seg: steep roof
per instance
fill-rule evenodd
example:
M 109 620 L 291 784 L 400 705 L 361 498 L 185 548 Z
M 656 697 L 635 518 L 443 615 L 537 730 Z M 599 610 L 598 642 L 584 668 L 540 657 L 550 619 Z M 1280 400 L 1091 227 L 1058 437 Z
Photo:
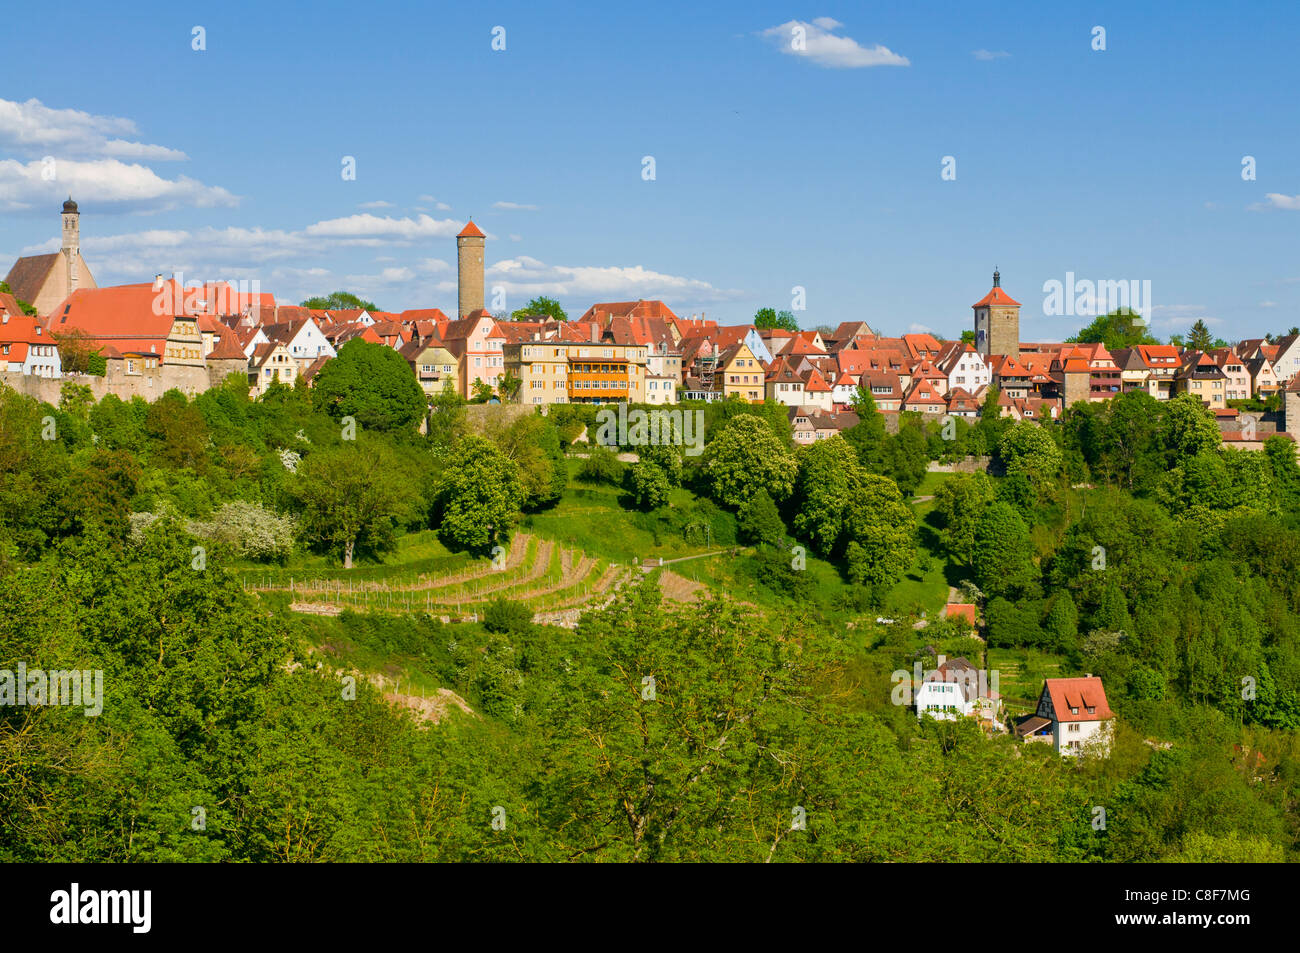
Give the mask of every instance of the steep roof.
M 59 252 L 42 255 L 21 257 L 15 262 L 5 280 L 16 298 L 30 303 L 38 296 L 49 274 L 59 257 Z
M 223 334 L 214 348 L 206 357 L 207 361 L 230 360 L 236 360 L 243 361 L 247 360 L 243 347 L 239 343 L 238 336 L 229 330 Z
M 999 286 L 994 286 L 986 296 L 972 306 L 973 308 L 977 308 L 985 306 L 1014 306 L 1019 307 L 1020 303 L 1012 298 Z
M 180 286 L 173 281 L 170 293 L 156 291 L 153 283 L 76 290 L 50 313 L 49 320 L 50 331 L 56 334 L 76 327 L 101 344 L 113 344 L 124 353 L 164 354 L 166 341 L 172 328 L 176 303 L 182 303 L 183 292 L 176 294 Z
M 1107 700 L 1101 678 L 1094 676 L 1046 679 L 1043 691 L 1049 695 L 1056 719 L 1060 722 L 1072 722 L 1106 720 L 1114 717 Z M 1092 714 L 1087 711 L 1089 707 L 1096 709 Z M 1078 715 L 1072 713 L 1073 708 L 1078 708 Z
M 457 237 L 473 237 L 486 238 L 485 234 L 479 229 L 471 219 L 463 229 L 458 233 Z
M 678 330 L 684 337 L 692 330 L 702 330 L 703 326 L 716 327 L 716 322 L 699 321 L 693 322 L 680 320 L 662 300 L 654 300 L 640 299 L 636 301 L 594 303 L 581 317 L 581 321 L 599 320 L 604 325 L 613 317 L 638 317 L 657 318 L 678 323 Z M 688 327 L 693 323 L 699 326 L 695 328 Z

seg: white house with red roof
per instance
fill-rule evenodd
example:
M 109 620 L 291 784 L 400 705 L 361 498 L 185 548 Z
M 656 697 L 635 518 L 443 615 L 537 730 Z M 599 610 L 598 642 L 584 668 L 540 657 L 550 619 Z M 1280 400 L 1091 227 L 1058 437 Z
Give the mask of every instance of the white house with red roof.
M 29 376 L 57 378 L 62 376 L 60 356 L 56 342 L 36 317 L 29 316 L 22 312 L 13 296 L 0 293 L 0 369 Z
M 1064 756 L 1077 756 L 1084 753 L 1108 754 L 1113 737 L 1114 713 L 1109 706 L 1101 678 L 1088 674 L 1082 677 L 1046 679 L 1035 714 L 1019 721 L 1015 733 L 1024 740 L 1051 741 L 1058 753 Z
M 901 410 L 926 414 L 941 415 L 947 413 L 947 403 L 942 394 L 934 387 L 932 382 L 923 378 L 915 382 L 902 401 Z

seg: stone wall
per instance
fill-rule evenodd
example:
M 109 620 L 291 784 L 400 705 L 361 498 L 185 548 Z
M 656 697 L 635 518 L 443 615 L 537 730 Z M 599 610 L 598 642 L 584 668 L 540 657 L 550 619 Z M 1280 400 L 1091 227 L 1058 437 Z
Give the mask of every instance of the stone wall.
M 112 394 L 126 401 L 137 395 L 151 402 L 170 389 L 178 389 L 191 397 L 210 388 L 209 369 L 199 366 L 162 366 L 154 376 L 127 375 L 122 361 L 109 361 L 107 374 L 103 377 L 80 374 L 66 374 L 60 378 L 45 378 L 11 372 L 0 372 L 0 381 L 17 391 L 52 405 L 58 405 L 65 382 L 88 386 L 95 401 Z

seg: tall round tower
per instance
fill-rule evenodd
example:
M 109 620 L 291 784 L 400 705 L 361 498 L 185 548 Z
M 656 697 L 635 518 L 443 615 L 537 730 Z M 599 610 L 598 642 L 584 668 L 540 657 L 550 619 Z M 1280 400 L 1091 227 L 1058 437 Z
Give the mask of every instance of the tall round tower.
M 458 266 L 458 317 L 464 319 L 469 313 L 484 309 L 485 293 L 485 235 L 471 220 L 457 236 Z
M 62 222 L 62 243 L 61 252 L 65 259 L 67 280 L 66 294 L 70 295 L 78 286 L 79 234 L 79 211 L 76 202 L 70 197 L 63 203 Z

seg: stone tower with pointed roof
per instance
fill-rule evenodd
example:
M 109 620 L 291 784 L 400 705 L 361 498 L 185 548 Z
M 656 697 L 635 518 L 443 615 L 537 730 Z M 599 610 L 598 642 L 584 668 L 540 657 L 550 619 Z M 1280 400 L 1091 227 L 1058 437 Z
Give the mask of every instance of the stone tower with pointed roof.
M 95 289 L 97 285 L 79 250 L 79 211 L 76 203 L 70 198 L 62 205 L 62 241 L 60 251 L 42 255 L 28 256 L 18 259 L 4 278 L 15 298 L 30 303 L 42 317 L 47 315 L 74 291 L 80 289 Z
M 471 219 L 457 237 L 458 263 L 458 318 L 463 319 L 473 312 L 484 309 L 485 291 L 485 268 L 484 264 L 485 244 L 485 235 Z
M 993 276 L 993 287 L 985 297 L 973 305 L 974 314 L 975 348 L 982 356 L 999 355 L 1019 356 L 1019 317 L 1020 303 L 1011 298 L 1000 286 L 1000 273 L 995 269 Z

